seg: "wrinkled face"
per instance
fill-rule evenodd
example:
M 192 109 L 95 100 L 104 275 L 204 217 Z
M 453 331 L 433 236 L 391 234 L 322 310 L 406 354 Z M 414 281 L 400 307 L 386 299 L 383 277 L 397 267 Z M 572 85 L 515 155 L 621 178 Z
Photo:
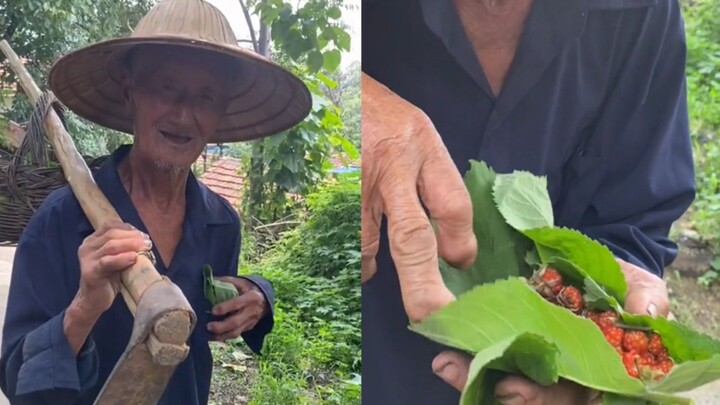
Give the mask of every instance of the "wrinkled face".
M 224 63 L 217 56 L 171 48 L 150 47 L 138 49 L 133 53 L 125 83 L 125 95 L 134 115 L 134 149 L 144 157 L 152 160 L 158 168 L 180 170 L 190 168 L 216 130 L 227 105 L 227 85 L 231 76 Z

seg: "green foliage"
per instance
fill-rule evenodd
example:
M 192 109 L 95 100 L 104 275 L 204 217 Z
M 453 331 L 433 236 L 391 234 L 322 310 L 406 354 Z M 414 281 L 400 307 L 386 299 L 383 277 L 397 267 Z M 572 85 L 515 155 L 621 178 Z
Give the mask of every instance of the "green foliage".
M 247 266 L 240 271 L 261 274 L 272 282 L 276 292 L 277 317 L 274 331 L 268 338 L 260 364 L 260 380 L 255 386 L 252 397 L 255 404 L 274 404 L 285 403 L 360 404 L 359 385 L 347 382 L 354 373 L 359 373 L 361 364 L 360 333 L 361 310 L 360 305 L 360 184 L 356 175 L 344 175 L 324 183 L 318 190 L 307 197 L 308 218 L 302 225 L 284 234 L 283 238 L 258 263 Z
M 688 103 L 696 166 L 697 198 L 693 208 L 693 222 L 704 238 L 720 247 L 720 136 L 718 132 L 720 128 L 720 20 L 716 17 L 720 11 L 720 0 L 696 0 L 692 2 L 682 2 L 686 25 L 688 56 L 687 73 Z
M 260 0 L 250 3 L 255 5 L 255 13 L 260 16 L 261 21 L 270 27 L 272 43 L 280 52 L 295 61 L 304 61 L 311 74 L 317 73 L 322 69 L 331 72 L 335 71 L 341 62 L 341 52 L 350 50 L 351 38 L 341 24 L 342 13 L 341 9 L 343 1 L 339 0 L 309 0 L 294 8 L 291 3 L 280 0 Z
M 326 97 L 323 88 L 337 85 L 328 75 L 336 71 L 340 64 L 342 52 L 350 50 L 350 36 L 341 24 L 342 4 L 341 0 L 311 0 L 294 6 L 281 0 L 259 0 L 249 3 L 264 24 L 270 27 L 273 48 L 272 59 L 298 76 L 308 87 L 312 95 L 313 108 L 308 118 L 294 128 L 274 136 L 253 142 L 251 155 L 244 164 L 248 174 L 243 209 L 246 224 L 274 222 L 290 213 L 294 206 L 290 197 L 293 194 L 303 195 L 309 193 L 324 177 L 330 166 L 328 158 L 336 151 L 342 150 L 353 158 L 358 156 L 357 148 L 344 136 L 340 109 Z
M 127 34 L 156 1 L 154 0 L 101 0 L 97 1 L 83 0 L 60 0 L 52 2 L 37 0 L 14 0 L 0 4 L 0 37 L 7 40 L 19 56 L 27 59 L 26 67 L 38 85 L 44 89 L 50 67 L 58 57 L 74 49 L 96 41 Z M 75 142 L 78 149 L 83 155 L 96 156 L 107 154 L 121 144 L 131 142 L 130 137 L 85 121 L 68 111 L 68 129 Z M 13 96 L 9 109 L 3 113 L 9 118 L 17 122 L 26 122 L 29 118 L 31 107 L 24 93 L 16 92 Z M 0 72 L 0 88 L 6 88 L 16 80 L 12 71 L 8 69 Z M 0 64 L 4 59 L 4 55 L 0 55 Z

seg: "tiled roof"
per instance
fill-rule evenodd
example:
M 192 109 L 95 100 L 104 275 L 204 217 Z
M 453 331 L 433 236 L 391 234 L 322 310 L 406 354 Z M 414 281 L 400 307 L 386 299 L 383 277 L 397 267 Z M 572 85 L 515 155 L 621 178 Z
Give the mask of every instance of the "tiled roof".
M 213 191 L 226 199 L 235 209 L 239 208 L 241 201 L 241 196 L 244 179 L 238 172 L 242 163 L 237 159 L 229 157 L 224 157 L 219 160 L 204 173 L 198 179 Z

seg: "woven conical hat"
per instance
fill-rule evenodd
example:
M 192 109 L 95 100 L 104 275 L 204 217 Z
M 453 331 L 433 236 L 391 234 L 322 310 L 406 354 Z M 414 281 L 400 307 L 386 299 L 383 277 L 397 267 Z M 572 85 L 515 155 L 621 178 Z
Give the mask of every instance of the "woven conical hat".
M 230 87 L 237 89 L 232 96 L 227 110 L 211 143 L 244 141 L 259 138 L 280 132 L 296 125 L 308 115 L 312 104 L 309 90 L 301 80 L 276 64 L 256 53 L 239 47 L 228 21 L 218 9 L 203 0 L 166 0 L 153 7 L 143 18 L 129 37 L 108 40 L 93 44 L 68 54 L 56 61 L 49 74 L 49 86 L 63 104 L 80 116 L 105 127 L 132 134 L 133 130 L 133 120 L 124 103 L 121 87 L 126 54 L 134 47 L 149 44 L 174 46 L 211 51 L 230 56 L 239 62 L 239 82 Z

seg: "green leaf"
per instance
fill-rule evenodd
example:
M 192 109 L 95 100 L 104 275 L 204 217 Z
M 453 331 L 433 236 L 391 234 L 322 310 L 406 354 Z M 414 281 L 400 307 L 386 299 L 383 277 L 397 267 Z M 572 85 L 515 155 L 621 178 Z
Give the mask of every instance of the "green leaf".
M 330 72 L 334 72 L 340 64 L 341 60 L 341 54 L 339 50 L 331 50 L 324 53 L 323 57 L 324 59 L 324 63 L 323 65 L 324 69 Z
M 299 158 L 296 154 L 291 152 L 288 152 L 283 155 L 283 164 L 289 171 L 293 173 L 297 173 L 298 171 Z
M 330 8 L 327 11 L 327 16 L 331 19 L 340 19 L 342 15 L 342 13 L 339 7 L 335 6 Z
M 330 89 L 335 89 L 339 83 L 321 72 L 319 72 L 318 74 L 317 72 L 317 78 L 326 86 Z
M 531 172 L 517 171 L 510 174 L 501 174 L 497 176 L 494 187 L 494 197 L 499 210 L 503 215 L 507 223 L 519 231 L 522 231 L 535 228 L 550 227 L 554 225 L 552 205 L 547 192 L 547 181 L 545 177 L 536 177 Z
M 227 301 L 236 297 L 239 295 L 237 289 L 233 284 L 215 279 L 213 273 L 211 266 L 205 265 L 203 270 L 204 280 L 204 294 L 206 299 L 214 306 L 220 303 Z
M 350 51 L 351 42 L 351 38 L 349 34 L 344 30 L 342 28 L 334 27 L 335 38 L 334 41 L 337 47 L 342 50 L 346 51 Z
M 540 258 L 545 264 L 556 262 L 562 259 L 571 262 L 599 284 L 603 286 L 605 290 L 623 305 L 628 287 L 619 265 L 608 248 L 577 231 L 565 228 L 540 228 L 527 230 L 522 233 L 534 241 Z
M 507 224 L 498 210 L 494 201 L 492 190 L 496 175 L 485 163 L 472 161 L 470 169 L 465 177 L 465 183 L 468 189 L 473 205 L 473 227 L 479 249 L 478 258 L 471 268 L 467 270 L 456 270 L 441 260 L 440 267 L 445 283 L 454 294 L 458 295 L 470 289 L 476 285 L 512 276 L 524 275 L 528 277 L 531 273 L 530 267 L 524 260 L 526 253 L 532 249 L 532 243 L 525 237 Z
M 309 69 L 312 73 L 319 71 L 322 66 L 324 61 L 323 54 L 316 50 L 313 50 L 308 54 L 307 63 Z
M 410 329 L 442 344 L 461 350 L 482 355 L 480 359 L 476 356 L 474 368 L 463 396 L 474 399 L 482 396 L 478 393 L 494 389 L 480 379 L 482 368 L 522 374 L 541 384 L 546 384 L 560 377 L 597 390 L 654 401 L 663 404 L 687 403 L 687 400 L 675 396 L 668 392 L 645 386 L 640 380 L 628 377 L 619 355 L 607 342 L 597 326 L 592 321 L 575 315 L 566 309 L 548 302 L 528 286 L 525 279 L 515 277 L 476 287 L 419 323 L 411 325 Z M 667 378 L 687 366 L 705 371 L 717 368 L 718 357 L 693 364 L 680 364 Z M 673 384 L 673 388 L 687 390 L 698 386 L 697 382 L 684 379 Z

